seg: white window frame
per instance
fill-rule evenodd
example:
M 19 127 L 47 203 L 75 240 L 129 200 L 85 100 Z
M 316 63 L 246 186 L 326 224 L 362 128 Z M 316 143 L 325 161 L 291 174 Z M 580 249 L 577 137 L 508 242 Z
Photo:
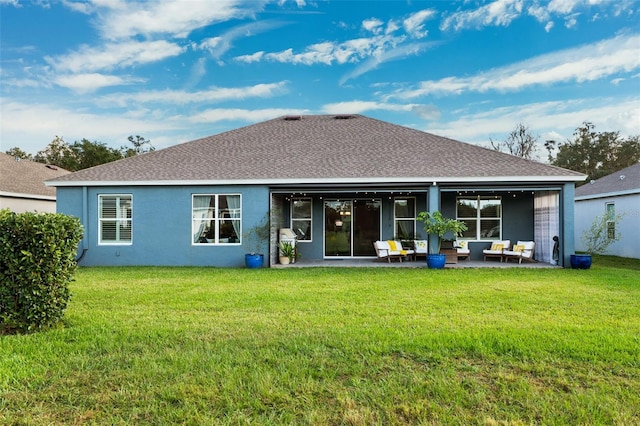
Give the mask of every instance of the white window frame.
M 290 221 L 291 227 L 297 236 L 298 232 L 295 232 L 296 228 L 294 224 L 295 221 L 309 221 L 309 227 L 308 231 L 310 234 L 310 239 L 298 239 L 297 242 L 304 243 L 308 243 L 313 241 L 313 217 L 313 199 L 310 197 L 295 197 L 290 200 Z M 295 201 L 308 201 L 310 205 L 310 216 L 306 218 L 302 217 L 293 217 L 294 210 L 293 205 Z
M 393 212 L 394 222 L 393 226 L 394 238 L 399 236 L 397 235 L 398 226 L 398 222 L 412 222 L 413 226 L 413 233 L 414 233 L 413 237 L 416 238 L 417 227 L 416 226 L 416 212 L 417 208 L 416 203 L 416 197 L 394 197 L 393 202 Z M 413 216 L 401 217 L 396 216 L 396 201 L 401 200 L 409 200 L 409 199 L 413 200 Z
M 133 245 L 133 194 L 98 194 L 98 245 Z M 102 212 L 103 200 L 107 198 L 115 198 L 116 202 L 116 218 L 102 218 Z M 115 222 L 116 226 L 116 240 L 103 240 L 103 223 L 107 222 Z M 120 224 L 127 223 L 130 230 L 131 237 L 127 240 L 120 239 Z M 131 209 L 131 218 L 126 217 L 126 213 L 120 205 L 120 200 L 127 197 L 130 201 Z
M 192 246 L 238 246 L 242 244 L 242 195 L 238 193 L 221 193 L 217 194 L 203 193 L 192 193 L 191 220 L 191 231 L 190 238 Z M 228 217 L 219 217 L 219 198 L 223 196 L 225 197 L 234 196 L 239 197 L 239 206 L 234 210 L 237 210 L 238 217 L 232 217 L 231 220 L 238 220 L 240 223 L 236 232 L 238 238 L 238 242 L 220 242 L 220 223 L 224 220 L 230 220 Z M 207 221 L 213 221 L 215 224 L 214 233 L 214 237 L 211 242 L 201 242 L 194 235 L 202 233 L 201 227 L 203 219 L 195 217 L 194 210 L 196 197 L 212 197 L 215 202 L 213 210 L 213 217 L 208 217 L 204 219 Z
M 495 241 L 502 240 L 502 232 L 503 228 L 502 224 L 503 210 L 503 201 L 501 196 L 479 196 L 475 197 L 465 196 L 460 196 L 456 198 L 456 220 L 463 221 L 476 220 L 476 233 L 475 237 L 457 237 L 458 239 L 470 241 Z M 500 217 L 481 217 L 481 208 L 480 203 L 485 200 L 496 200 L 500 202 Z M 460 199 L 467 200 L 474 200 L 476 203 L 476 216 L 475 218 L 459 216 L 458 207 L 458 203 Z M 498 237 L 481 237 L 482 228 L 481 224 L 483 220 L 498 220 L 499 225 L 499 233 Z

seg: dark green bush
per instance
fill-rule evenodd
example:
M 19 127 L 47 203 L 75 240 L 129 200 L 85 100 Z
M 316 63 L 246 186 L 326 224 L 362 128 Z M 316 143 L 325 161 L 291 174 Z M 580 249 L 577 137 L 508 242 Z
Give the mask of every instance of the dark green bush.
M 63 317 L 70 295 L 68 287 L 76 268 L 75 258 L 78 245 L 84 232 L 80 221 L 76 218 L 60 214 L 14 213 L 7 210 L 0 210 L 0 334 L 32 332 L 54 325 Z

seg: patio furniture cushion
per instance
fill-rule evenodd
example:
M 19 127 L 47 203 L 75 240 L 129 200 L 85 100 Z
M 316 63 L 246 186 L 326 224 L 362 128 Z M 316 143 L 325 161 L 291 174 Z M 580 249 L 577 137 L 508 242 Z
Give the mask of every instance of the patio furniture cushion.
M 468 245 L 468 241 L 464 240 L 456 240 L 454 243 L 454 247 L 456 248 L 458 257 L 462 258 L 466 257 L 468 261 L 470 258 L 470 250 Z
M 503 255 L 506 261 L 510 259 L 518 259 L 520 264 L 523 260 L 535 262 L 534 257 L 533 259 L 535 248 L 535 241 L 518 241 L 516 245 L 514 245 L 513 250 L 504 250 Z
M 374 246 L 378 260 L 386 258 L 389 263 L 393 259 L 397 259 L 402 262 L 402 257 L 407 256 L 411 257 L 415 254 L 414 250 L 405 250 L 402 245 L 399 241 L 390 240 L 388 241 L 378 241 L 374 242 Z
M 400 251 L 400 254 L 406 255 L 407 251 L 403 249 L 402 244 L 399 242 L 392 240 L 387 241 L 389 248 L 392 252 Z
M 503 254 L 504 250 L 509 250 L 511 244 L 510 240 L 499 240 L 493 242 L 491 248 L 483 250 L 484 261 L 489 257 L 498 257 L 502 262 Z
M 414 240 L 414 257 L 426 257 L 428 253 L 428 241 L 426 240 Z

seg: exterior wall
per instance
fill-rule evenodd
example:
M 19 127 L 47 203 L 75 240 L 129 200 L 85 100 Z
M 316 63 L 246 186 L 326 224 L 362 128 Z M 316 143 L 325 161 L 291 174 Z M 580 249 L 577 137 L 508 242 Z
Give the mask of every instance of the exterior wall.
M 244 256 L 249 250 L 247 245 L 192 245 L 192 194 L 242 194 L 242 234 L 261 221 L 269 210 L 270 190 L 265 186 L 192 186 L 148 187 L 123 186 L 119 187 L 61 187 L 57 188 L 58 212 L 80 217 L 85 229 L 85 236 L 79 247 L 80 264 L 84 266 L 155 265 L 236 267 L 244 266 Z M 98 243 L 98 194 L 131 194 L 133 198 L 133 242 L 129 245 L 102 245 Z M 514 197 L 506 193 L 496 193 L 502 196 L 502 237 L 512 241 L 534 239 L 534 219 L 533 194 L 525 192 Z M 324 201 L 328 195 L 313 195 L 313 234 L 311 242 L 300 242 L 298 246 L 303 260 L 323 259 L 324 214 Z M 415 193 L 417 213 L 423 210 L 441 210 L 445 216 L 456 217 L 456 192 L 441 192 L 437 186 L 430 186 L 427 192 Z M 394 237 L 393 220 L 393 195 L 380 193 L 376 196 L 382 200 L 381 239 L 390 239 Z M 490 247 L 490 241 L 470 242 L 471 256 L 474 260 L 482 259 L 482 249 Z M 269 265 L 269 252 L 275 253 L 275 237 L 268 247 L 266 241 L 260 251 L 265 254 L 265 265 Z M 573 231 L 573 203 L 570 204 L 571 218 L 561 217 L 563 229 Z M 289 227 L 289 206 L 285 201 L 281 207 L 284 227 Z M 573 250 L 573 241 L 563 241 L 565 255 Z M 425 237 L 421 222 L 416 222 L 417 237 Z M 640 235 L 633 234 L 633 229 L 623 231 L 633 236 L 632 241 L 640 241 Z M 635 216 L 629 214 L 629 219 L 638 217 L 638 199 L 635 198 Z M 623 212 L 622 206 L 616 202 L 617 212 Z M 640 250 L 634 249 L 636 257 Z
M 20 198 L 0 196 L 0 209 L 3 209 L 7 208 L 16 213 L 31 212 L 52 213 L 56 212 L 56 200 L 46 200 L 36 199 Z
M 606 203 L 614 203 L 616 214 L 622 214 L 622 218 L 615 231 L 622 236 L 621 240 L 612 244 L 608 249 L 606 254 L 624 257 L 635 258 L 640 258 L 640 194 L 632 194 L 628 195 L 624 195 L 575 201 L 575 245 L 577 251 L 585 251 L 585 246 L 582 241 L 583 232 L 590 227 L 595 217 L 605 214 Z
M 247 247 L 240 245 L 192 245 L 192 194 L 242 194 L 242 234 L 261 221 L 269 209 L 269 192 L 267 187 L 209 187 L 203 186 L 181 187 L 124 187 L 76 188 L 58 187 L 58 212 L 80 217 L 85 229 L 85 236 L 79 247 L 79 254 L 86 250 L 80 262 L 83 266 L 167 265 L 176 266 L 204 266 L 237 267 L 244 266 L 244 256 L 248 251 Z M 98 194 L 133 194 L 133 229 L 132 245 L 99 245 L 98 240 Z M 260 251 L 265 254 L 265 265 L 268 261 L 268 249 L 266 241 Z

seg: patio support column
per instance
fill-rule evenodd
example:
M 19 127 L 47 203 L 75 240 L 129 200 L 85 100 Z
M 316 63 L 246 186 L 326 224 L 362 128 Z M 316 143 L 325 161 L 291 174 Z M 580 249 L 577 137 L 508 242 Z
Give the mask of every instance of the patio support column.
M 440 195 L 439 186 L 434 182 L 432 186 L 429 187 L 428 196 L 428 211 L 432 213 L 440 210 Z M 431 252 L 431 247 L 438 247 L 438 239 L 437 235 L 429 235 L 429 252 Z
M 562 239 L 561 249 L 562 251 L 560 254 L 563 262 L 561 266 L 565 267 L 570 264 L 570 258 L 571 254 L 575 253 L 575 247 L 574 208 L 575 184 L 573 183 L 565 183 L 562 193 L 561 213 L 562 217 L 560 222 Z

